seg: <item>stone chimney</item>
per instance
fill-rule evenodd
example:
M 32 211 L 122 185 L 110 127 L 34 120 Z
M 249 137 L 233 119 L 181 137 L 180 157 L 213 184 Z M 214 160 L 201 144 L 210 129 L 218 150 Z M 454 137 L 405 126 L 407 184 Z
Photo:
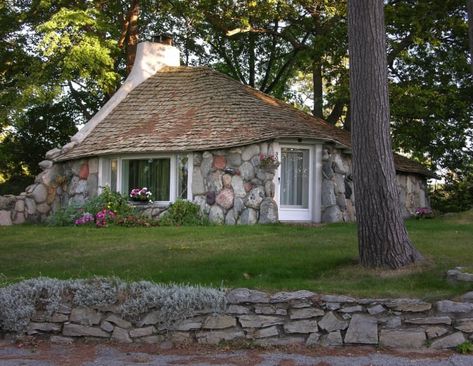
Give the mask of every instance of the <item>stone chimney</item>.
M 160 70 L 163 66 L 180 66 L 180 54 L 178 49 L 172 45 L 172 37 L 168 35 L 153 36 L 153 42 L 142 42 L 138 44 L 136 56 L 132 70 L 123 84 L 110 99 L 82 128 L 71 138 L 71 142 L 63 147 L 63 154 L 84 140 L 87 135 L 127 96 L 133 89 Z

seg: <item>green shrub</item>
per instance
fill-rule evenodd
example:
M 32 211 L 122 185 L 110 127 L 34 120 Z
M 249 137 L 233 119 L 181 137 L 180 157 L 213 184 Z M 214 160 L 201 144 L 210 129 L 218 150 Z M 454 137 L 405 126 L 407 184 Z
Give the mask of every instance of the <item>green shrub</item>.
M 134 208 L 128 203 L 128 199 L 119 193 L 113 192 L 107 187 L 105 187 L 100 195 L 89 200 L 83 205 L 70 205 L 57 211 L 48 217 L 47 224 L 51 226 L 73 226 L 76 220 L 80 218 L 83 214 L 89 213 L 95 217 L 98 213 L 104 210 L 109 210 L 114 212 L 118 216 L 127 216 L 134 215 Z
M 445 183 L 431 188 L 429 194 L 431 201 L 431 207 L 443 213 L 452 212 L 461 212 L 473 209 L 473 174 L 471 170 L 460 175 L 451 173 L 446 175 L 445 179 Z
M 177 200 L 176 202 L 172 203 L 168 210 L 161 216 L 159 223 L 162 226 L 200 226 L 209 224 L 208 218 L 203 216 L 200 211 L 200 207 L 196 204 L 192 202 L 184 200 Z
M 82 207 L 77 205 L 71 205 L 64 208 L 59 209 L 47 218 L 46 224 L 50 226 L 73 226 L 76 219 L 77 219 L 83 215 L 84 211 Z
M 83 207 L 84 211 L 95 215 L 100 211 L 104 209 L 111 210 L 117 215 L 126 215 L 133 214 L 134 208 L 128 203 L 128 199 L 127 197 L 116 192 L 112 192 L 109 187 L 104 187 L 101 194 L 87 201 Z
M 121 215 L 116 217 L 114 221 L 115 224 L 120 226 L 129 227 L 148 227 L 157 226 L 159 225 L 158 221 L 149 218 L 141 215 L 134 214 L 131 214 L 127 215 Z

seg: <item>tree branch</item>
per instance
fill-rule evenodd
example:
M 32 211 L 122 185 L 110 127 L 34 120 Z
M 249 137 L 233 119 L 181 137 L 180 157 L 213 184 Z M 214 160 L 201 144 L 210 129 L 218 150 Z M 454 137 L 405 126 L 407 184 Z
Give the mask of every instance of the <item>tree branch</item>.
M 90 120 L 92 118 L 92 114 L 87 110 L 86 106 L 84 106 L 83 101 L 80 96 L 78 92 L 74 89 L 72 82 L 69 80 L 67 82 L 71 93 L 70 94 L 76 103 L 76 104 L 79 108 L 86 119 L 86 120 Z
M 326 122 L 327 122 L 332 125 L 335 125 L 336 123 L 341 117 L 343 113 L 343 110 L 346 104 L 347 104 L 345 99 L 338 99 L 335 104 L 331 112 L 327 118 L 326 117 Z
M 287 70 L 293 65 L 296 59 L 298 54 L 303 48 L 295 48 L 292 52 L 292 56 L 287 60 L 286 61 L 277 74 L 269 86 L 264 90 L 262 90 L 266 93 L 270 93 L 275 87 L 283 76 L 286 71 Z M 309 36 L 310 34 L 309 32 L 304 36 L 303 41 L 303 45 Z

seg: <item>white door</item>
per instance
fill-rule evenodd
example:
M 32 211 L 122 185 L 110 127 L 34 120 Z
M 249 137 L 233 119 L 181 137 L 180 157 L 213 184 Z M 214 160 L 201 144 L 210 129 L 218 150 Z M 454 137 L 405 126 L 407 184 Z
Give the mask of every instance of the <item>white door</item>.
M 281 145 L 281 163 L 279 173 L 279 183 L 280 189 L 279 193 L 280 207 L 280 221 L 312 221 L 312 193 L 313 171 L 312 172 L 313 149 L 309 147 Z

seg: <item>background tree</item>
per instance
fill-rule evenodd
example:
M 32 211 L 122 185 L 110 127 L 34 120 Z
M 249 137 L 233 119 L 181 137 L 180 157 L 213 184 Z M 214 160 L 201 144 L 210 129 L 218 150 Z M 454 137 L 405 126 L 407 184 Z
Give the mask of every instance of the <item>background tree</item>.
M 352 117 L 353 176 L 356 201 L 359 251 L 361 263 L 368 267 L 386 267 L 396 269 L 420 260 L 421 256 L 410 242 L 402 217 L 399 191 L 397 183 L 390 137 L 390 116 L 389 107 L 386 51 L 383 0 L 349 0 L 349 7 L 350 97 L 351 101 Z
M 78 126 L 87 121 L 114 92 L 130 68 L 138 35 L 140 40 L 150 40 L 153 34 L 172 33 L 181 52 L 183 64 L 209 66 L 325 119 L 330 123 L 349 130 L 351 113 L 348 82 L 347 1 L 331 0 L 265 0 L 257 1 L 197 0 L 127 0 L 107 1 L 51 0 L 19 1 L 7 0 L 0 3 L 0 134 L 15 133 L 25 120 L 25 115 L 30 109 L 47 105 L 59 105 L 70 110 L 64 111 L 51 107 L 50 112 L 63 116 L 70 112 Z M 410 155 L 433 169 L 444 168 L 460 180 L 471 161 L 473 105 L 472 76 L 468 65 L 469 51 L 468 44 L 467 9 L 466 0 L 386 0 L 386 11 L 391 112 L 394 148 Z M 12 159 L 11 155 L 2 155 L 0 159 Z M 6 167 L 2 174 L 12 176 Z
M 419 0 L 414 2 L 402 1 L 393 1 L 386 7 L 387 29 L 390 41 L 388 58 L 390 84 L 391 118 L 395 148 L 410 154 L 416 159 L 425 163 L 433 169 L 444 168 L 451 170 L 463 169 L 471 158 L 471 149 L 468 142 L 472 139 L 471 121 L 473 117 L 473 80 L 468 67 L 468 57 L 466 9 L 464 0 L 446 0 L 441 2 L 428 0 Z
M 473 0 L 467 0 L 468 18 L 468 29 L 469 41 L 470 57 L 470 61 L 471 73 L 473 76 Z
M 63 145 L 70 140 L 70 136 L 77 131 L 72 113 L 67 111 L 73 109 L 63 105 L 62 103 L 40 105 L 30 109 L 16 122 L 15 130 L 7 130 L 4 134 L 4 138 L 0 146 L 0 171 L 8 172 L 8 184 L 0 185 L 0 194 L 20 194 L 30 182 L 28 177 L 37 175 L 40 171 L 38 163 L 43 160 L 46 152 L 54 147 Z
M 70 121 L 80 124 L 88 120 L 113 92 L 119 84 L 123 64 L 117 45 L 119 33 L 116 27 L 119 12 L 117 4 L 110 6 L 105 2 L 92 2 L 57 0 L 50 1 L 18 2 L 9 0 L 0 4 L 0 14 L 2 18 L 0 30 L 0 135 L 2 140 L 0 160 L 1 173 L 12 193 L 21 191 L 33 180 L 38 168 L 36 164 L 48 149 L 66 142 L 66 136 L 72 132 Z M 44 142 L 41 149 L 33 143 L 27 143 L 25 136 L 36 136 L 38 141 Z

